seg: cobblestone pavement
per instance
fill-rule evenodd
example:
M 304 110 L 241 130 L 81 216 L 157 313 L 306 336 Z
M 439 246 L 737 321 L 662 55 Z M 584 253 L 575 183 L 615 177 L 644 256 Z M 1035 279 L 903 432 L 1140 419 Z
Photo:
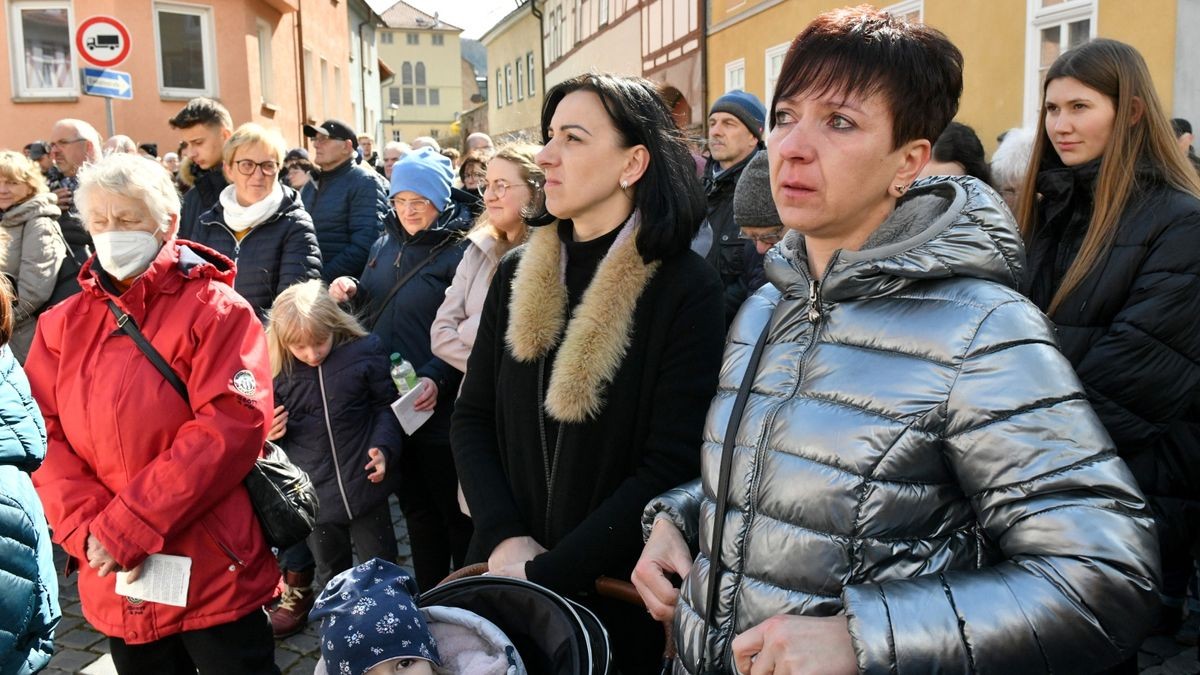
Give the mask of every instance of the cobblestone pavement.
M 57 652 L 45 673 L 81 673 L 85 675 L 116 675 L 108 653 L 108 641 L 88 625 L 82 617 L 74 575 L 68 580 L 60 576 L 60 600 L 64 614 L 56 635 Z M 1144 644 L 1138 658 L 1139 671 L 1144 675 L 1200 675 L 1200 661 L 1197 657 L 1196 637 L 1200 624 L 1200 613 L 1193 612 L 1178 635 L 1179 640 L 1164 636 L 1151 638 Z M 319 655 L 319 643 L 315 624 L 310 624 L 304 631 L 276 643 L 276 662 L 284 675 L 312 675 Z M 405 524 L 393 498 L 392 508 L 400 555 L 400 564 L 411 569 L 410 562 L 411 551 Z M 56 567 L 63 570 L 63 553 L 56 549 Z

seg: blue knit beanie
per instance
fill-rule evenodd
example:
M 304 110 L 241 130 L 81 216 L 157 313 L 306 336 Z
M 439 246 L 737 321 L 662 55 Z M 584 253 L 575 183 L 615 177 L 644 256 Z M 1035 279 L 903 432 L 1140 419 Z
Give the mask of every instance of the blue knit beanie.
M 419 194 L 432 202 L 434 207 L 441 211 L 450 203 L 451 187 L 454 176 L 451 161 L 432 148 L 424 147 L 409 153 L 393 165 L 389 198 L 402 191 L 410 191 Z
M 395 658 L 420 658 L 442 666 L 436 643 L 413 597 L 417 592 L 416 584 L 400 567 L 386 560 L 377 558 L 334 576 L 316 600 L 309 620 L 320 620 L 320 650 L 328 672 L 361 675 L 374 666 Z
M 754 94 L 740 90 L 733 90 L 718 98 L 710 110 L 709 115 L 719 112 L 724 112 L 735 116 L 761 141 L 766 117 L 766 111 L 764 105 Z

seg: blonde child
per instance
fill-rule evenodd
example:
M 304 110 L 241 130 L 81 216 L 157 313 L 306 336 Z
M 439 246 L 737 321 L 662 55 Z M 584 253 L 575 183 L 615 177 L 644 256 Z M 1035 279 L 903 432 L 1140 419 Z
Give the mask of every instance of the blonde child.
M 267 334 L 274 379 L 276 405 L 286 409 L 286 430 L 280 442 L 292 460 L 309 474 L 317 489 L 320 502 L 319 522 L 307 541 L 316 561 L 317 588 L 321 588 L 333 576 L 352 567 L 352 544 L 362 562 L 377 557 L 395 561 L 397 546 L 387 500 L 393 476 L 388 470 L 400 453 L 401 429 L 389 406 L 397 394 L 389 375 L 389 362 L 378 337 L 368 334 L 351 315 L 338 307 L 320 281 L 312 280 L 291 286 L 278 296 L 271 311 Z

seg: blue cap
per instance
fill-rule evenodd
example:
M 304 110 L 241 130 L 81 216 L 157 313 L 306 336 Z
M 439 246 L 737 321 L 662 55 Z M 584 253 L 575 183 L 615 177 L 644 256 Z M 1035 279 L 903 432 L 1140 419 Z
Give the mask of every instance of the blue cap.
M 735 116 L 761 141 L 766 117 L 766 111 L 762 102 L 754 94 L 741 90 L 733 90 L 718 98 L 710 110 L 709 115 L 719 112 L 724 112 Z
M 431 201 L 440 212 L 450 203 L 451 187 L 454 177 L 451 160 L 430 147 L 425 147 L 408 153 L 400 160 L 393 165 L 389 198 L 402 191 L 414 192 Z
M 321 619 L 320 636 L 320 650 L 328 671 L 361 675 L 378 664 L 398 658 L 418 658 L 427 660 L 440 667 L 441 663 L 436 644 L 414 599 L 417 592 L 416 583 L 399 566 L 382 559 L 376 558 L 333 577 L 316 600 L 309 619 Z

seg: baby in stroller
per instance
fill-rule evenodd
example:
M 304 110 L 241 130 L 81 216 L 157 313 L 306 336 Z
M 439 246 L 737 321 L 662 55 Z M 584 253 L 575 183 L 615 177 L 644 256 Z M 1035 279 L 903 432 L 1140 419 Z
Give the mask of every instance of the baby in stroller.
M 487 619 L 463 609 L 437 606 L 419 608 L 414 598 L 417 594 L 416 584 L 399 566 L 377 557 L 333 577 L 319 596 L 310 615 L 313 620 L 320 619 L 321 659 L 313 675 L 378 675 L 397 673 L 414 675 L 527 675 L 520 656 L 502 631 Z

